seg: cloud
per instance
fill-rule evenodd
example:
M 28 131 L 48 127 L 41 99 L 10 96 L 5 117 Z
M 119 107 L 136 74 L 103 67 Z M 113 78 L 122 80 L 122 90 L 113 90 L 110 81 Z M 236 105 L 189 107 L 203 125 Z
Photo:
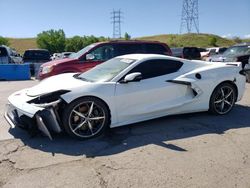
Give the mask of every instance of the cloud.
M 243 38 L 248 39 L 250 38 L 250 34 L 247 34 L 243 36 Z
M 229 38 L 229 39 L 233 38 L 233 35 L 229 33 L 229 34 L 222 35 L 222 38 Z

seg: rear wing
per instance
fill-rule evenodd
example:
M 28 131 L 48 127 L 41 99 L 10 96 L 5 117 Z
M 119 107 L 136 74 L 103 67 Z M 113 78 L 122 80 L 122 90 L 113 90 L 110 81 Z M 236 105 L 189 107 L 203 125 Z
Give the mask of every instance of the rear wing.
M 230 65 L 240 67 L 242 66 L 242 63 L 240 62 L 227 62 L 226 65 Z

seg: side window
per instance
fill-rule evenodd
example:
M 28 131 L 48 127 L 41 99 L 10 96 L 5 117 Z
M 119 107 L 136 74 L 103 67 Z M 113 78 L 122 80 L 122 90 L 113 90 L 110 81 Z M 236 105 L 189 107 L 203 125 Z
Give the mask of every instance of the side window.
M 162 45 L 158 44 L 145 44 L 146 48 L 146 53 L 157 54 L 166 54 L 167 51 Z
M 102 46 L 98 48 L 97 48 L 91 52 L 89 53 L 92 54 L 94 57 L 93 61 L 94 60 L 105 61 L 110 59 L 114 57 L 114 49 L 112 45 L 105 45 L 103 46 Z
M 142 74 L 143 79 L 146 79 L 160 76 L 176 72 L 182 67 L 183 63 L 178 61 L 173 60 L 169 60 L 159 59 L 157 60 L 151 60 L 143 62 L 131 70 L 129 73 L 137 72 L 141 72 Z
M 143 44 L 116 44 L 116 48 L 117 56 L 122 55 L 130 54 L 141 53 L 145 53 Z

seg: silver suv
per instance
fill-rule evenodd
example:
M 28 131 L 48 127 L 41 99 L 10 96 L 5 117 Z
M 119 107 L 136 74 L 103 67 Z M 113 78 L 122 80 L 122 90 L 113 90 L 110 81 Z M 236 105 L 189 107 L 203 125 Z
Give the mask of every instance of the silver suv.
M 4 45 L 1 45 L 0 48 L 0 64 L 9 64 L 13 63 L 18 64 L 22 62 L 22 58 L 19 54 L 18 55 L 16 51 Z

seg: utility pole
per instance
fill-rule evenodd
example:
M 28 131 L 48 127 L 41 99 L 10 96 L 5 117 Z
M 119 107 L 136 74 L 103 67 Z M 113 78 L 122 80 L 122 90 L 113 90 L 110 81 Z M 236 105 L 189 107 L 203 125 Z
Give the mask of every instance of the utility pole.
M 196 32 L 199 33 L 199 15 L 198 4 L 198 0 L 183 0 L 182 16 L 181 19 L 180 33 L 182 33 L 186 31 L 189 33 L 191 33 L 194 28 Z
M 122 22 L 121 20 L 122 16 L 121 18 L 122 13 L 120 9 L 118 10 L 114 10 L 110 13 L 112 14 L 111 21 L 112 19 L 111 23 L 113 24 L 113 37 L 114 39 L 121 38 L 121 22 Z

